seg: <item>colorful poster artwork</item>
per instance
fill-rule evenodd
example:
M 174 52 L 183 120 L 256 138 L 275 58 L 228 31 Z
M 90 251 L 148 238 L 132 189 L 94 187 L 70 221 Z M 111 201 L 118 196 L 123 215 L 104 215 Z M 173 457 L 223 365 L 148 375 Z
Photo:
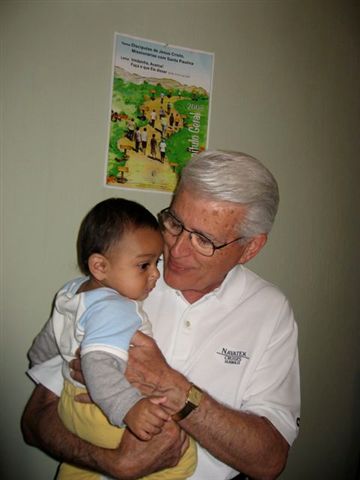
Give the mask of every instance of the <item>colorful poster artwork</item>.
M 207 149 L 208 140 L 210 105 L 214 59 L 214 54 L 160 43 L 127 35 L 116 33 L 114 43 L 113 71 L 111 105 L 109 124 L 109 142 L 106 161 L 106 187 L 141 189 L 166 192 L 173 192 L 182 169 L 194 153 Z

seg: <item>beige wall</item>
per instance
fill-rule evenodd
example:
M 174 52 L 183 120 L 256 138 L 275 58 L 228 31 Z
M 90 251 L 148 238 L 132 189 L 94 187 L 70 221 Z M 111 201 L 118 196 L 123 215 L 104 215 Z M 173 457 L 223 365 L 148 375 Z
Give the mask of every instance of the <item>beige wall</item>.
M 263 160 L 278 178 L 281 191 L 281 206 L 276 226 L 264 252 L 252 264 L 253 269 L 285 290 L 294 307 L 299 325 L 303 401 L 301 434 L 293 449 L 283 479 L 354 479 L 359 452 L 360 415 L 359 410 L 359 203 L 359 55 L 359 2 L 307 0 L 211 1 L 26 1 L 1 1 L 1 166 L 2 191 L 1 234 L 1 450 L 6 471 L 0 478 L 49 480 L 57 463 L 23 443 L 19 428 L 20 415 L 33 384 L 25 377 L 27 348 L 49 313 L 51 299 L 57 288 L 76 273 L 74 245 L 78 225 L 85 212 L 97 201 L 116 194 L 141 201 L 155 212 L 167 205 L 170 196 L 156 193 L 116 191 L 102 187 L 110 89 L 113 36 L 115 31 L 187 47 L 215 52 L 215 72 L 209 147 L 247 151 Z

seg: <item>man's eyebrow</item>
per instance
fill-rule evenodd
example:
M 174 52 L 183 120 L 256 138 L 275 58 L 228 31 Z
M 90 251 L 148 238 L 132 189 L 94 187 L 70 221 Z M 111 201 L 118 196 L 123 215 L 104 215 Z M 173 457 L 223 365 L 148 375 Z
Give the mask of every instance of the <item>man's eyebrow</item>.
M 205 233 L 199 230 L 195 229 L 193 230 L 191 230 L 191 232 L 196 233 L 204 237 L 213 242 L 221 243 L 210 233 Z M 169 210 L 172 215 L 183 225 L 185 226 L 184 223 L 172 209 L 170 206 Z

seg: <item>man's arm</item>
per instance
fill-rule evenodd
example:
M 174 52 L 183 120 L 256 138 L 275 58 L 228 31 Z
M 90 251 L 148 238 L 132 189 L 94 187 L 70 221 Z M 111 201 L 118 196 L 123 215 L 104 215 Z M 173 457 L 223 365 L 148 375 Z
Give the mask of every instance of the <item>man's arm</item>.
M 113 450 L 97 447 L 78 438 L 65 428 L 57 414 L 58 397 L 41 385 L 37 385 L 25 408 L 22 418 L 22 429 L 24 438 L 26 442 L 43 450 L 59 461 L 63 461 L 111 476 L 120 480 L 132 480 L 154 472 L 160 469 L 175 466 L 188 444 L 184 434 L 174 422 L 167 422 L 161 433 L 155 436 L 149 442 L 142 442 L 129 432 L 126 431 L 118 448 Z
M 183 420 L 179 422 L 180 426 L 191 435 L 206 449 L 214 456 L 226 464 L 254 479 L 269 480 L 277 478 L 284 468 L 286 464 L 289 447 L 288 443 L 271 423 L 265 418 L 249 413 L 233 410 L 217 402 L 205 392 L 199 407 Z
M 246 474 L 253 479 L 274 480 L 285 467 L 289 446 L 285 439 L 267 419 L 253 414 L 237 411 L 220 404 L 205 392 L 199 407 L 178 424 L 190 434 L 207 450 L 221 461 Z M 134 346 L 130 350 L 127 374 L 127 379 L 141 390 L 143 394 L 155 394 L 166 395 L 169 400 L 167 404 L 171 413 L 178 412 L 184 406 L 187 392 L 190 386 L 190 382 L 178 372 L 170 368 L 154 341 L 150 338 L 138 333 L 132 339 Z

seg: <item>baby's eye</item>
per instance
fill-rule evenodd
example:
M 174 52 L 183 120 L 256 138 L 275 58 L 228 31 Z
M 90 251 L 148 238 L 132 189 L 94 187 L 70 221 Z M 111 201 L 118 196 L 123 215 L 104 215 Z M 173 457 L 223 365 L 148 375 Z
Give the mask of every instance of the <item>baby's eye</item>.
M 147 270 L 148 266 L 149 268 L 149 263 L 147 262 L 145 263 L 139 264 L 139 266 L 140 270 L 144 270 L 143 271 Z

